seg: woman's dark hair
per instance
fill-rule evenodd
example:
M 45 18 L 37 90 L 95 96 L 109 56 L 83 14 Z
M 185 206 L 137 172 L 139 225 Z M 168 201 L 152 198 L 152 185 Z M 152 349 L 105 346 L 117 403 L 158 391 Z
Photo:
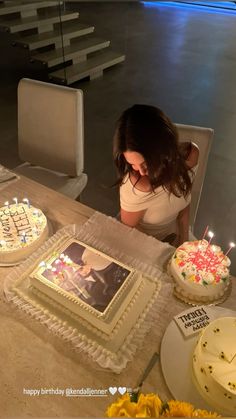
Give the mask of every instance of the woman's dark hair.
M 161 186 L 178 197 L 182 195 L 187 196 L 191 189 L 192 183 L 184 157 L 179 146 L 177 129 L 167 116 L 158 108 L 153 106 L 137 104 L 124 111 L 118 121 L 114 137 L 114 146 L 113 151 L 114 159 L 118 172 L 118 184 L 122 184 L 127 173 L 133 172 L 132 166 L 128 164 L 123 154 L 125 151 L 134 151 L 139 153 L 144 157 L 148 172 L 149 181 L 153 190 L 158 187 Z

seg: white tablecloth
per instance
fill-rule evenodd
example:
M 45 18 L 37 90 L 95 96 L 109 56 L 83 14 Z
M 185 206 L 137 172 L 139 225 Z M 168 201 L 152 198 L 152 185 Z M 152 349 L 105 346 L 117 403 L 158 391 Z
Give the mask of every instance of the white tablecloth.
M 7 416 L 18 416 L 20 411 L 21 416 L 84 416 L 100 417 L 105 414 L 106 406 L 114 400 L 117 396 L 98 397 L 94 399 L 83 397 L 78 398 L 49 394 L 43 394 L 32 396 L 26 395 L 26 389 L 53 389 L 80 388 L 107 389 L 111 386 L 123 386 L 132 388 L 136 386 L 139 377 L 154 352 L 159 351 L 162 337 L 166 328 L 173 316 L 190 307 L 171 296 L 168 304 L 163 309 L 158 324 L 154 324 L 143 345 L 142 349 L 137 352 L 134 360 L 128 364 L 126 369 L 119 375 L 104 371 L 86 357 L 73 351 L 70 345 L 63 342 L 60 338 L 55 336 L 45 327 L 11 305 L 2 300 L 0 304 L 1 322 L 0 334 L 1 374 L 2 387 L 0 397 L 1 414 Z M 167 244 L 162 243 L 135 230 L 122 225 L 115 220 L 96 212 L 81 229 L 80 238 L 93 246 L 96 240 L 101 250 L 118 259 L 122 254 L 123 262 L 132 264 L 140 269 L 144 266 L 158 270 L 166 267 L 167 262 L 174 249 Z M 143 392 L 158 392 L 163 399 L 167 399 L 171 397 L 162 375 L 160 363 L 157 363 L 143 386 Z M 232 293 L 223 306 L 230 308 L 235 308 L 236 288 L 234 282 Z M 165 280 L 171 283 L 170 279 L 165 275 Z

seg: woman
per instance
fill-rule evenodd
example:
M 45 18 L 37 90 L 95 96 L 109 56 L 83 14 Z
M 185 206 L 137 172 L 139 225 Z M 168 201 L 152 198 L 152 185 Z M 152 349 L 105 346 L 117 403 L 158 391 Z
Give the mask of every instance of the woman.
M 121 207 L 120 214 L 123 223 L 136 228 L 163 241 L 168 241 L 177 246 L 188 240 L 189 220 L 189 208 L 191 197 L 191 190 L 194 173 L 197 167 L 199 151 L 197 147 L 190 142 L 179 144 L 177 129 L 167 116 L 159 109 L 153 106 L 143 105 L 135 105 L 123 112 L 118 122 L 114 138 L 114 158 L 118 171 L 119 177 L 118 182 L 120 186 L 120 203 Z

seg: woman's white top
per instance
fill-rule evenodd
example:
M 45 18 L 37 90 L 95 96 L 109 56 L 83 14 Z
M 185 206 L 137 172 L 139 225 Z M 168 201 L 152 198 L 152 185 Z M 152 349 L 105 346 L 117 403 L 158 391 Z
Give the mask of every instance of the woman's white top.
M 120 188 L 120 205 L 123 210 L 131 212 L 135 212 L 143 210 L 146 211 L 136 227 L 137 228 L 146 234 L 154 236 L 160 240 L 162 240 L 170 234 L 174 233 L 178 234 L 177 216 L 181 210 L 188 206 L 191 200 L 191 193 L 185 198 L 184 196 L 178 197 L 171 193 L 171 194 L 161 186 L 150 192 L 145 192 L 138 189 L 131 182 L 129 175 L 128 174 Z M 191 170 L 191 174 L 195 174 L 197 169 L 197 165 Z

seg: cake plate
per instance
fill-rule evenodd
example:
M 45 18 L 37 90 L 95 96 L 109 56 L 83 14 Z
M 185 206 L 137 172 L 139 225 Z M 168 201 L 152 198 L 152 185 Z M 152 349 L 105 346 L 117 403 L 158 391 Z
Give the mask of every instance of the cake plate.
M 161 359 L 161 365 L 164 377 L 169 390 L 175 399 L 179 400 L 183 400 L 193 404 L 195 408 L 204 409 L 211 411 L 215 409 L 219 413 L 224 414 L 224 412 L 220 412 L 218 408 L 209 405 L 197 390 L 194 384 L 192 374 L 192 356 L 199 334 L 192 335 L 185 338 L 175 321 L 173 319 L 168 326 L 162 339 L 160 355 Z M 236 317 L 236 311 L 220 307 L 209 307 L 209 311 L 215 319 L 220 317 L 231 316 Z

